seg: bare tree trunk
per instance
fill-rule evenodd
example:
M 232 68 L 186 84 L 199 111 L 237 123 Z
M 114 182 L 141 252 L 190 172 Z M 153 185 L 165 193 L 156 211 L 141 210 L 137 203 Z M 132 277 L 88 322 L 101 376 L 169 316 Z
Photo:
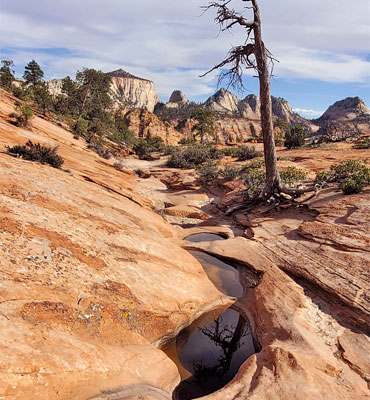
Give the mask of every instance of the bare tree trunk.
M 266 185 L 263 192 L 263 197 L 268 198 L 273 194 L 275 190 L 281 186 L 281 182 L 277 166 L 277 159 L 274 139 L 272 113 L 272 108 L 270 84 L 270 74 L 267 62 L 268 59 L 262 38 L 260 13 L 258 5 L 256 0 L 252 0 L 254 11 L 254 27 L 253 27 L 255 43 L 254 44 L 254 53 L 257 65 L 260 87 L 260 102 L 261 124 L 264 147 L 264 156 L 266 171 Z
M 230 69 L 226 72 L 220 72 L 219 81 L 225 78 L 229 79 L 229 84 L 235 87 L 243 88 L 242 75 L 243 74 L 242 67 L 249 69 L 253 69 L 258 73 L 260 88 L 260 102 L 261 124 L 264 147 L 264 156 L 266 172 L 266 184 L 263 191 L 259 197 L 264 199 L 268 199 L 276 192 L 283 192 L 295 196 L 306 192 L 315 190 L 314 186 L 306 188 L 290 188 L 283 184 L 280 177 L 277 166 L 277 157 L 274 139 L 273 126 L 269 63 L 274 61 L 271 55 L 265 47 L 262 38 L 260 12 L 257 0 L 241 0 L 244 2 L 251 2 L 253 11 L 253 21 L 248 20 L 241 14 L 229 7 L 230 0 L 223 0 L 220 2 L 213 2 L 203 8 L 206 10 L 213 8 L 217 10 L 217 15 L 215 20 L 221 27 L 221 31 L 230 30 L 234 25 L 238 25 L 247 29 L 247 39 L 244 45 L 233 47 L 229 52 L 227 57 L 209 71 L 201 76 L 203 76 L 216 69 L 222 68 L 226 65 L 231 65 Z M 253 31 L 254 40 L 250 40 L 250 36 Z M 255 61 L 248 58 L 254 54 Z

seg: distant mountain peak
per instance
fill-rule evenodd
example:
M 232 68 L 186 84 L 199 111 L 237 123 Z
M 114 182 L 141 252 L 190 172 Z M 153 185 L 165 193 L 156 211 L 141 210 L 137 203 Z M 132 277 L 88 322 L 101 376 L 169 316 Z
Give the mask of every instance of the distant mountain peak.
M 146 79 L 135 76 L 128 72 L 122 69 L 117 69 L 117 70 L 110 72 L 107 73 L 108 76 L 122 78 L 134 79 L 151 82 L 151 81 Z
M 356 118 L 363 117 L 370 117 L 370 111 L 369 109 L 362 99 L 357 96 L 355 97 L 348 97 L 342 100 L 337 101 L 329 107 L 321 117 L 315 121 L 320 123 L 329 120 L 352 120 Z

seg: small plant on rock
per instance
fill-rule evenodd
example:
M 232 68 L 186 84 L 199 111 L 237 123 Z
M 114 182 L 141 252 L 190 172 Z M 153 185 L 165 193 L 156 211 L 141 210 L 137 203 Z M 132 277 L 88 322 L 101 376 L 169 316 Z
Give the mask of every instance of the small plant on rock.
M 324 170 L 323 171 L 319 171 L 316 176 L 314 183 L 318 185 L 323 186 L 328 183 L 334 181 L 334 175 L 332 171 Z
M 262 192 L 266 182 L 266 175 L 264 170 L 257 168 L 252 168 L 245 171 L 243 175 L 243 180 L 246 187 L 244 194 L 247 200 L 253 200 L 257 198 Z
M 7 147 L 7 152 L 12 155 L 17 155 L 15 156 L 21 157 L 26 160 L 37 161 L 43 164 L 49 164 L 53 167 L 60 168 L 64 161 L 62 157 L 57 154 L 57 147 L 52 148 L 48 146 L 45 146 L 39 143 L 34 143 L 30 140 L 24 145 L 18 145 L 11 147 Z
M 293 166 L 290 166 L 280 172 L 280 176 L 283 182 L 289 185 L 293 185 L 294 184 L 298 181 L 304 180 L 306 177 L 306 173 L 304 170 L 297 168 Z
M 340 186 L 342 190 L 345 195 L 354 194 L 360 193 L 363 189 L 365 184 L 363 180 L 362 179 L 357 177 L 352 177 L 354 178 L 349 178 L 344 181 Z
M 101 157 L 108 160 L 109 159 L 113 156 L 112 155 L 110 151 L 106 149 L 101 145 L 97 144 L 89 144 L 87 148 L 95 152 Z
M 365 163 L 360 160 L 346 160 L 337 164 L 333 164 L 330 168 L 330 171 L 320 171 L 317 175 L 315 181 L 316 184 L 321 184 L 328 182 L 338 182 L 344 194 L 352 194 L 361 192 L 366 185 L 370 185 L 370 168 L 365 165 Z
M 20 104 L 16 106 L 16 112 L 11 113 L 10 116 L 16 118 L 16 125 L 20 127 L 26 128 L 31 126 L 31 121 L 34 116 L 34 112 L 32 108 L 29 104 Z
M 256 150 L 254 146 L 249 147 L 247 146 L 241 146 L 243 147 L 239 147 L 235 154 L 239 161 L 243 161 L 252 159 L 258 157 L 262 156 L 262 153 Z
M 220 174 L 225 181 L 231 181 L 235 179 L 239 176 L 240 172 L 240 168 L 230 165 L 226 165 L 223 170 L 220 171 Z
M 370 147 L 370 137 L 368 137 L 360 141 L 353 146 L 356 149 L 369 149 Z
M 196 169 L 196 171 L 201 180 L 207 182 L 213 180 L 217 178 L 219 174 L 219 167 L 218 163 L 217 163 L 212 160 L 208 160 L 207 162 L 203 164 L 198 166 Z

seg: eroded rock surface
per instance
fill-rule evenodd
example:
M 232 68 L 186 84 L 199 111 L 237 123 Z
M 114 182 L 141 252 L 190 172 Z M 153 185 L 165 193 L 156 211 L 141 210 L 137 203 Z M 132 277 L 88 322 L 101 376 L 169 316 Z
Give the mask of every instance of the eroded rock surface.
M 6 144 L 22 144 L 28 139 L 59 147 L 58 151 L 66 160 L 61 170 L 0 154 L 0 351 L 0 397 L 12 399 L 81 399 L 170 400 L 179 379 L 177 367 L 155 346 L 171 337 L 203 312 L 216 307 L 226 307 L 232 302 L 214 288 L 196 260 L 180 247 L 194 248 L 238 263 L 243 283 L 250 287 L 233 307 L 249 318 L 259 352 L 245 361 L 233 381 L 216 393 L 206 396 L 203 400 L 280 399 L 369 399 L 369 339 L 364 333 L 368 327 L 369 309 L 369 192 L 345 197 L 331 188 L 324 190 L 304 208 L 289 208 L 239 216 L 237 220 L 254 233 L 253 240 L 233 236 L 239 232 L 231 225 L 206 227 L 221 218 L 211 213 L 222 200 L 208 198 L 188 171 L 162 170 L 160 161 L 127 160 L 121 172 L 113 167 L 114 160 L 102 160 L 62 128 L 35 117 L 33 132 L 13 127 L 6 116 L 13 110 L 12 98 L 1 91 L 0 114 L 0 148 L 4 150 Z M 184 211 L 214 217 L 189 230 L 171 226 L 159 215 L 153 212 L 152 207 L 162 207 L 160 211 L 183 215 Z M 197 243 L 180 242 L 186 235 L 201 232 L 220 233 L 229 240 Z M 292 150 L 289 155 L 317 168 L 314 149 L 303 155 Z M 333 162 L 334 157 L 350 157 L 340 151 L 331 153 L 320 165 Z M 132 171 L 145 167 L 147 179 L 139 179 Z M 185 216 L 171 216 L 185 220 Z
M 178 231 L 152 211 L 153 202 L 134 191 L 135 176 L 131 171 L 113 169 L 113 161 L 102 160 L 94 153 L 85 149 L 85 144 L 72 138 L 71 133 L 44 120 L 34 118 L 32 132 L 14 127 L 3 117 L 0 121 L 0 147 L 3 152 L 6 145 L 23 144 L 29 139 L 53 146 L 59 145 L 58 153 L 66 160 L 62 170 L 12 157 L 2 152 L 0 159 L 0 397 L 10 399 L 85 399 L 130 387 L 136 389 L 126 395 L 157 399 L 169 398 L 179 379 L 177 367 L 156 347 L 163 341 L 177 334 L 180 329 L 206 310 L 229 305 L 231 300 L 215 289 L 196 260 L 178 245 Z M 0 113 L 4 117 L 13 109 L 12 99 L 1 91 Z M 148 392 L 147 386 L 156 389 Z

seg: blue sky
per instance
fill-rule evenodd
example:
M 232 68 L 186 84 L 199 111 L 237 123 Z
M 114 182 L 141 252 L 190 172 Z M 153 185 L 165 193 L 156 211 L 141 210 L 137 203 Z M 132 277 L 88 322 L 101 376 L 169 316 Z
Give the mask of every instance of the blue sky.
M 25 64 L 32 59 L 37 60 L 45 72 L 46 79 L 74 76 L 76 71 L 85 66 L 107 71 L 122 68 L 136 75 L 153 80 L 162 101 L 166 101 L 174 89 L 181 89 L 190 100 L 203 101 L 216 91 L 217 75 L 213 73 L 203 78 L 198 77 L 223 58 L 231 46 L 241 44 L 245 39 L 245 31 L 236 29 L 231 33 L 226 32 L 220 33 L 213 21 L 214 15 L 211 11 L 201 16 L 200 6 L 206 4 L 208 0 L 136 0 L 132 2 L 117 0 L 0 0 L 0 59 L 13 59 L 18 77 L 23 74 Z M 275 67 L 271 94 L 288 99 L 293 109 L 308 117 L 316 117 L 334 102 L 349 96 L 358 96 L 370 105 L 370 2 L 366 0 L 259 0 L 263 24 L 262 28 L 265 44 L 279 61 Z M 238 95 L 243 97 L 250 93 L 258 93 L 258 80 L 246 73 L 244 82 L 249 91 Z M 238 0 L 232 0 L 231 4 L 240 9 L 247 3 Z

